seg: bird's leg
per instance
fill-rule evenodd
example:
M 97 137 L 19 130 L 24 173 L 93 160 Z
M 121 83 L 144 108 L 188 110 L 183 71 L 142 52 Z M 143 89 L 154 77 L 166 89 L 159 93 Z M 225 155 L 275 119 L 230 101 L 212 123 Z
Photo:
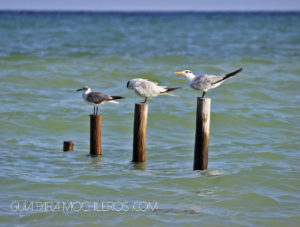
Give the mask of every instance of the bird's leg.
M 204 97 L 206 93 L 207 92 L 203 91 L 203 94 L 201 98 L 205 98 Z
M 144 103 L 146 103 L 147 102 L 147 98 L 146 97 Z
M 97 116 L 98 111 L 98 107 L 97 105 L 96 114 Z
M 95 107 L 94 105 L 94 110 L 93 115 L 95 115 Z

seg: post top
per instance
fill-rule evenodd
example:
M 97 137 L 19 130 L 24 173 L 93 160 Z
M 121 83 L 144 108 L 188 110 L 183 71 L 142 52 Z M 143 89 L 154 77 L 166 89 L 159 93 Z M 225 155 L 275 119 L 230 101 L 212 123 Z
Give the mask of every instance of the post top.
M 75 143 L 72 141 L 65 141 L 63 142 L 70 143 Z
M 211 98 L 207 98 L 197 97 L 197 99 L 210 100 L 211 100 Z
M 148 103 L 142 102 L 140 103 L 134 103 L 137 105 L 148 105 Z

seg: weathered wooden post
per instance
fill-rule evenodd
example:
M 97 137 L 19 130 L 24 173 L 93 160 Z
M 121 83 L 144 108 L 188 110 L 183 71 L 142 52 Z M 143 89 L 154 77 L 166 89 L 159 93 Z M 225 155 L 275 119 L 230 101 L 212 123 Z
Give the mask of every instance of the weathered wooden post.
M 74 146 L 74 142 L 72 141 L 64 141 L 63 146 L 63 151 L 73 151 Z
M 145 162 L 146 139 L 147 118 L 148 112 L 148 103 L 136 103 L 135 106 L 134 123 L 133 144 L 133 157 L 132 162 Z
M 211 99 L 207 98 L 202 98 L 198 97 L 197 100 L 197 106 L 196 127 L 195 139 L 194 158 L 194 163 L 193 170 L 206 170 L 208 165 L 208 154 L 209 140 L 210 118 Z
M 90 155 L 100 155 L 102 154 L 101 149 L 101 140 L 102 122 L 102 116 L 100 115 L 90 115 Z

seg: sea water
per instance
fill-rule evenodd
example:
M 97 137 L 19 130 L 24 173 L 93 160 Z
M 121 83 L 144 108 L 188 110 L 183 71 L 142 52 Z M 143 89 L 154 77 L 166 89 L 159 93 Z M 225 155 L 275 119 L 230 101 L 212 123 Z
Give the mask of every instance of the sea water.
M 300 152 L 300 63 L 300 13 L 66 13 L 0 12 L 0 131 L 0 175 L 1 185 L 0 222 L 5 226 L 223 226 L 297 226 L 300 222 L 300 176 L 299 172 Z M 197 74 L 223 75 L 243 67 L 242 72 L 206 94 L 206 98 L 211 98 L 211 117 L 208 171 L 193 171 L 193 159 L 196 116 L 196 99 L 203 93 L 192 90 L 185 84 L 184 77 L 173 72 L 188 69 Z M 147 100 L 149 106 L 145 164 L 131 164 L 132 155 L 134 103 L 144 101 L 126 88 L 127 81 L 133 78 L 144 78 L 169 87 L 185 87 L 175 93 L 180 97 L 162 96 Z M 94 108 L 84 103 L 77 89 L 89 85 L 93 91 L 100 91 L 106 94 L 127 97 L 118 104 L 106 104 L 98 108 L 102 118 L 102 157 L 89 157 L 89 116 Z M 74 152 L 62 152 L 63 140 L 75 141 Z

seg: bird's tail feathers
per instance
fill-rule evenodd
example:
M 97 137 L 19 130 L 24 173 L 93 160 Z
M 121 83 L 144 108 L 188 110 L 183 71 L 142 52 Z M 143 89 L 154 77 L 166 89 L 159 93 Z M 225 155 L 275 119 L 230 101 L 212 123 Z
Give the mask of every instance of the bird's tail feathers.
M 169 92 L 179 89 L 184 88 L 182 87 L 178 87 L 174 88 L 166 88 L 166 91 L 164 92 Z
M 233 72 L 227 74 L 220 80 L 213 83 L 211 84 L 213 85 L 219 83 L 228 79 L 233 76 L 234 76 L 243 70 L 242 69 L 242 68 L 239 69 Z
M 122 99 L 126 97 L 116 96 L 110 96 L 113 100 L 118 99 Z
M 172 93 L 168 93 L 164 92 L 165 93 L 159 93 L 162 95 L 167 95 L 171 96 L 180 97 L 179 95 L 176 95 Z
M 113 100 L 110 100 L 106 102 L 118 104 L 120 103 Z
M 113 100 L 117 99 L 122 99 L 126 97 L 116 96 L 110 96 L 112 99 L 106 102 L 118 104 L 120 103 Z
M 184 87 L 177 87 L 175 88 L 166 88 L 166 91 L 165 92 L 161 92 L 160 94 L 174 96 L 178 96 L 171 93 L 171 92 L 175 90 L 183 88 Z

